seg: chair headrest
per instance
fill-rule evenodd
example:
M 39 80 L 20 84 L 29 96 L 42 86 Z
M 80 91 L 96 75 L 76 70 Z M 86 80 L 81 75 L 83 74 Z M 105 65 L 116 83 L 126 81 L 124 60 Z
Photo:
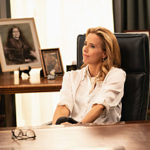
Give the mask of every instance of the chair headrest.
M 148 36 L 145 34 L 135 34 L 119 33 L 115 33 L 115 35 L 118 41 L 120 47 L 121 55 L 121 68 L 122 68 L 127 72 L 144 72 L 148 73 L 149 71 L 149 45 Z M 82 64 L 82 48 L 84 44 L 85 36 L 85 34 L 81 35 L 78 35 L 77 42 L 77 65 L 79 69 Z
M 149 64 L 148 60 L 149 54 L 149 45 L 148 38 L 146 34 L 128 34 L 120 33 L 115 35 L 118 41 L 120 47 L 121 53 L 121 67 L 127 72 L 148 72 L 149 68 Z

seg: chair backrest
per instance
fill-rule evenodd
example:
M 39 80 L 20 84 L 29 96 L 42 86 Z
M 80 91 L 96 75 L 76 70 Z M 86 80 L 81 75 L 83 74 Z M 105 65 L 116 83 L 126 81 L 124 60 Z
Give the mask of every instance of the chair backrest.
M 148 100 L 149 90 L 149 41 L 147 35 L 143 34 L 135 34 L 117 33 L 119 34 L 115 34 L 119 44 L 121 53 L 121 68 L 125 70 L 127 75 L 126 82 L 125 81 L 124 95 L 122 99 L 122 116 L 121 120 L 124 121 L 146 120 L 147 114 L 148 104 L 149 98 Z M 78 35 L 77 40 L 77 69 L 78 67 L 79 69 L 82 64 L 82 49 L 84 42 L 85 38 L 85 34 L 83 35 Z

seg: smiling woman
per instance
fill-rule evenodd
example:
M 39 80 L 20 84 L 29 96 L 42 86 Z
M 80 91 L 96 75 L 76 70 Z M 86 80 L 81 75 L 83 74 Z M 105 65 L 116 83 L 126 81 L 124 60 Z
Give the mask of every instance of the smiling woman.
M 19 18 L 34 17 L 36 24 L 40 42 L 42 49 L 48 48 L 59 47 L 61 51 L 60 51 L 64 68 L 66 68 L 65 66 L 70 64 L 74 60 L 76 60 L 76 44 L 77 34 L 84 33 L 86 29 L 92 26 L 103 26 L 113 31 L 113 27 L 112 4 L 112 0 L 80 0 L 36 0 L 37 1 L 31 0 L 11 0 L 11 10 L 12 18 Z M 47 95 L 36 93 L 36 98 L 33 96 L 29 97 L 25 95 L 16 94 L 17 101 L 16 106 L 17 104 L 17 122 L 18 126 L 31 125 L 39 125 L 52 119 L 53 113 L 58 102 L 58 93 L 47 93 Z M 107 19 L 105 18 L 103 14 L 107 15 Z M 43 96 L 45 100 L 43 102 Z M 31 99 L 28 102 L 27 99 Z M 34 93 L 30 95 L 35 95 Z M 23 99 L 22 101 L 19 99 Z

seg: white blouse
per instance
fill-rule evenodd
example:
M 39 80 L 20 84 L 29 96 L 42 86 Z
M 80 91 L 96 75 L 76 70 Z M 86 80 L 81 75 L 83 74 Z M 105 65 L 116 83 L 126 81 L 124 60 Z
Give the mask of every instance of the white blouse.
M 100 104 L 104 105 L 106 109 L 105 110 L 105 111 L 93 122 L 97 124 L 104 123 L 109 123 L 116 122 L 120 121 L 121 115 L 121 111 L 122 107 L 121 98 L 123 97 L 124 91 L 124 83 L 126 78 L 126 74 L 122 69 L 113 67 L 111 69 L 106 76 L 104 80 L 105 81 L 97 81 L 94 89 L 92 88 L 93 84 L 93 80 L 90 76 L 89 72 L 88 71 L 88 66 L 78 70 L 74 71 L 66 72 L 63 78 L 62 88 L 60 92 L 60 100 L 58 104 L 59 105 L 66 105 L 66 106 L 70 111 L 70 116 L 74 119 L 80 122 L 91 109 L 94 103 L 95 104 Z M 90 90 L 93 89 L 92 91 Z

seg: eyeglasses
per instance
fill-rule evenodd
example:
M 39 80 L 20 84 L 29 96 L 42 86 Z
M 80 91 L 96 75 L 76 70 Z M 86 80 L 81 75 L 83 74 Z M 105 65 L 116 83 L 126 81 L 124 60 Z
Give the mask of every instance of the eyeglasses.
M 17 129 L 13 129 L 15 130 L 11 130 L 12 134 L 12 139 L 22 140 L 33 139 L 33 141 L 36 137 L 36 135 L 34 131 L 30 129 L 25 130 Z

